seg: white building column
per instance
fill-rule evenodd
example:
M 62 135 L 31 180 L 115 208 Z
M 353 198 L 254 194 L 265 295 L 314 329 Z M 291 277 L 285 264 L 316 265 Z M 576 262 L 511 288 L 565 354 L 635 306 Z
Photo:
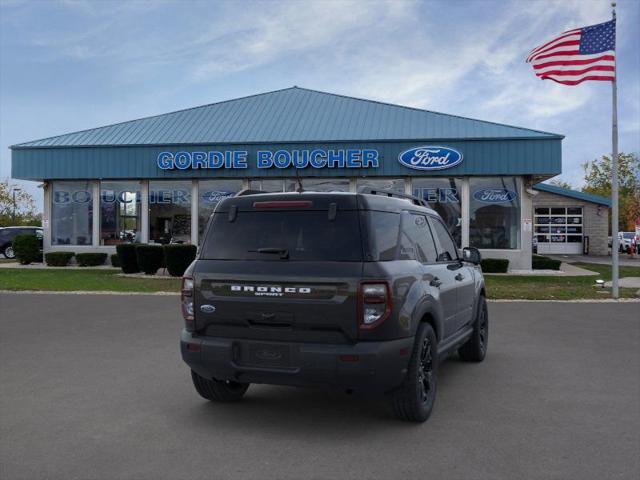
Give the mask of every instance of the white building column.
M 43 184 L 43 223 L 43 249 L 45 253 L 51 249 L 52 229 L 51 215 L 52 213 L 52 191 L 53 185 L 50 181 Z
M 531 270 L 532 266 L 532 256 L 533 220 L 533 195 L 527 192 L 529 188 L 528 182 L 520 176 L 518 180 L 520 195 L 521 209 L 520 228 L 521 232 L 520 239 L 520 245 L 521 255 L 520 264 L 522 269 Z
M 140 237 L 139 241 L 142 243 L 149 243 L 149 180 L 142 180 L 140 189 L 141 195 L 141 203 L 140 214 L 141 218 L 140 231 Z
M 199 237 L 199 218 L 198 213 L 199 187 L 198 180 L 193 179 L 191 189 L 191 244 L 198 246 Z
M 405 191 L 404 193 L 408 195 L 413 195 L 412 186 L 412 177 L 405 177 L 404 188 L 405 186 Z
M 93 181 L 92 184 L 92 204 L 93 208 L 92 227 L 92 246 L 96 247 L 100 245 L 100 188 L 100 181 Z
M 468 177 L 464 177 L 462 180 L 461 199 L 461 223 L 462 221 L 461 230 L 461 247 L 464 248 L 469 246 L 470 233 L 470 183 Z

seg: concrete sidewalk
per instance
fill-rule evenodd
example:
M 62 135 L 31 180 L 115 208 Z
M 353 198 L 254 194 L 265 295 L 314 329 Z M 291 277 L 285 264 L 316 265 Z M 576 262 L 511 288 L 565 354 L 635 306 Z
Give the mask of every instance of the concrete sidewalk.
M 611 256 L 578 255 L 543 254 L 544 256 L 567 263 L 588 263 L 610 265 L 612 261 Z M 619 266 L 631 266 L 640 267 L 640 257 L 637 256 L 631 257 L 627 254 L 619 254 Z

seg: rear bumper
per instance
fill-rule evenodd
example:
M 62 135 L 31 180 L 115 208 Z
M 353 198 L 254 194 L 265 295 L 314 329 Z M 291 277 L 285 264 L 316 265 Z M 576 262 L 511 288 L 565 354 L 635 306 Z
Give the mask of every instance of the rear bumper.
M 400 385 L 405 377 L 413 344 L 413 337 L 381 342 L 362 342 L 348 345 L 258 341 L 242 339 L 197 336 L 183 330 L 181 338 L 181 351 L 183 360 L 197 373 L 203 377 L 243 382 L 298 386 L 328 386 L 363 391 L 386 392 Z

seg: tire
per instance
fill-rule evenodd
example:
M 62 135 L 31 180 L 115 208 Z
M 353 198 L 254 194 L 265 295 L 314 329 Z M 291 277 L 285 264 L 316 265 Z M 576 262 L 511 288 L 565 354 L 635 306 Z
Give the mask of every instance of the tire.
M 11 244 L 5 247 L 3 251 L 3 255 L 8 259 L 14 259 L 15 257 L 15 253 Z
M 480 362 L 484 360 L 488 346 L 489 330 L 489 323 L 487 305 L 485 297 L 481 295 L 479 303 L 472 334 L 468 341 L 458 349 L 458 353 L 461 359 L 468 362 Z
M 406 378 L 398 389 L 392 392 L 390 400 L 394 416 L 400 420 L 414 422 L 423 422 L 428 419 L 433 409 L 436 396 L 438 359 L 437 350 L 437 339 L 433 329 L 429 324 L 421 324 L 417 332 Z
M 194 386 L 199 395 L 208 400 L 220 402 L 230 402 L 239 401 L 245 394 L 250 384 L 246 383 L 241 383 L 230 381 L 223 381 L 205 378 L 199 375 L 192 370 L 191 375 Z

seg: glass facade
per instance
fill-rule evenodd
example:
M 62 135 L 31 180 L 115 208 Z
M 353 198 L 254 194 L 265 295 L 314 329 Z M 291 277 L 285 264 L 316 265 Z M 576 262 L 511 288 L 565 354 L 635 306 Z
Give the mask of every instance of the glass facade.
M 350 187 L 349 184 L 349 179 L 343 178 L 300 178 L 304 191 L 329 192 L 349 192 Z M 292 192 L 297 191 L 299 184 L 295 178 L 285 179 L 286 189 L 287 192 Z
M 232 196 L 242 190 L 243 184 L 242 180 L 236 179 L 228 180 L 208 180 L 200 181 L 198 185 L 198 235 L 199 243 L 201 243 L 202 237 L 208 221 L 216 206 L 222 199 Z
M 520 198 L 517 177 L 501 177 L 479 178 L 474 177 L 469 179 L 470 185 L 470 214 L 469 224 L 470 246 L 486 249 L 518 249 L 520 244 Z
M 149 242 L 162 244 L 175 243 L 191 243 L 191 181 L 149 181 Z
M 437 212 L 442 218 L 458 247 L 461 247 L 462 235 L 462 213 L 461 209 L 462 193 L 462 179 L 456 178 L 450 178 L 428 177 L 426 178 L 413 178 L 412 186 L 413 190 L 413 195 L 423 199 L 428 202 L 429 206 Z
M 51 245 L 92 245 L 93 221 L 93 182 L 86 181 L 84 182 L 54 182 L 52 190 L 51 221 Z
M 260 190 L 266 192 L 280 192 L 284 191 L 284 179 L 253 179 L 249 181 L 249 190 Z
M 115 245 L 122 243 L 140 242 L 141 215 L 141 182 L 129 181 L 121 182 L 101 182 L 100 189 L 100 245 Z
M 405 194 L 405 183 L 404 179 L 400 178 L 358 178 L 356 181 L 356 191 L 366 188 L 380 189 L 393 191 Z

